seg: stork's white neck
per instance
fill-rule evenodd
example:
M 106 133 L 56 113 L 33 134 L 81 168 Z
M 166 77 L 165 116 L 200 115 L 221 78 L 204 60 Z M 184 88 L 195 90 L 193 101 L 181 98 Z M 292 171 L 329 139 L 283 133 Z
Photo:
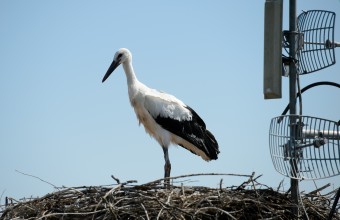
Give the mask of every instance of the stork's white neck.
M 130 61 L 126 62 L 125 62 L 122 64 L 127 78 L 127 82 L 128 86 L 132 85 L 133 84 L 137 81 L 138 81 L 133 69 L 132 62 Z

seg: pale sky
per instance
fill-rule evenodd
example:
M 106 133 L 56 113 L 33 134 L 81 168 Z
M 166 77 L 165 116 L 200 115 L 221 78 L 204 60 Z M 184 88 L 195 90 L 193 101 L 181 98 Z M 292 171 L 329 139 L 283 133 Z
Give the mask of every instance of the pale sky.
M 122 181 L 134 179 L 140 184 L 163 177 L 164 158 L 161 147 L 140 127 L 128 100 L 126 80 L 123 70 L 120 66 L 103 85 L 101 81 L 116 51 L 123 46 L 133 53 L 133 63 L 138 79 L 150 87 L 164 91 L 176 96 L 196 111 L 204 120 L 208 128 L 215 136 L 219 143 L 221 152 L 217 161 L 206 162 L 181 147 L 171 147 L 169 152 L 172 165 L 172 176 L 196 173 L 210 173 L 263 174 L 259 181 L 275 189 L 284 178 L 284 190 L 289 189 L 289 179 L 276 172 L 271 160 L 268 141 L 270 119 L 280 115 L 288 102 L 288 78 L 283 78 L 282 100 L 263 100 L 263 51 L 264 1 L 194 1 L 82 1 L 52 1 L 34 0 L 30 1 L 4 0 L 0 3 L 0 122 L 0 194 L 3 200 L 5 196 L 17 198 L 44 195 L 55 190 L 50 185 L 31 177 L 20 174 L 14 170 L 36 176 L 57 186 L 105 185 L 116 183 L 110 176 L 114 175 Z M 340 120 L 340 89 L 321 87 L 307 91 L 303 97 L 304 114 L 336 121 Z M 301 77 L 301 88 L 316 81 L 329 81 L 340 82 L 340 64 L 338 63 L 327 69 Z M 340 0 L 299 0 L 297 11 L 319 9 L 340 12 Z M 221 177 L 225 186 L 239 185 L 246 179 L 226 176 L 189 178 L 194 182 L 185 183 L 214 187 L 218 185 Z M 319 181 L 302 181 L 301 190 L 309 191 L 325 183 L 332 182 L 332 188 L 340 187 L 340 176 Z M 288 1 L 284 1 L 284 30 L 288 29 Z M 340 18 L 336 17 L 335 38 L 340 42 Z M 336 59 L 340 63 L 340 49 L 336 49 Z

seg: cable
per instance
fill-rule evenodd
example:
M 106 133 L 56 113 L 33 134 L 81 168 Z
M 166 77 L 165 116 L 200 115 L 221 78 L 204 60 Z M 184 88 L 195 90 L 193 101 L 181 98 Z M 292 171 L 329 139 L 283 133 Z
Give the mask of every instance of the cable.
M 299 101 L 299 114 L 301 117 L 302 113 L 302 95 L 298 95 Z M 301 94 L 300 82 L 299 75 L 298 73 L 297 75 L 297 81 L 298 93 L 296 94 Z
M 300 97 L 302 93 L 306 91 L 311 88 L 318 86 L 325 85 L 333 86 L 339 88 L 340 88 L 340 84 L 333 82 L 326 81 L 323 81 L 319 82 L 313 83 L 307 86 L 302 89 L 297 93 L 297 97 Z M 288 112 L 289 108 L 289 103 L 284 110 L 281 115 L 284 116 Z M 280 118 L 279 120 L 278 118 L 278 123 L 280 123 L 283 119 L 284 118 Z

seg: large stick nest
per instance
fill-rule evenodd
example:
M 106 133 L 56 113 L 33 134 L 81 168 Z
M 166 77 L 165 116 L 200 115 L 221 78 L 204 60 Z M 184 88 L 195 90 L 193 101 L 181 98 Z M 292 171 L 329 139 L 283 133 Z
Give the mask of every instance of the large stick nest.
M 172 182 L 176 181 L 176 185 L 171 185 L 170 189 L 164 189 L 163 180 L 157 180 L 146 184 L 136 185 L 135 181 L 129 181 L 122 183 L 116 178 L 117 184 L 107 186 L 73 187 L 69 188 L 63 187 L 40 198 L 28 199 L 19 201 L 6 197 L 6 204 L 0 207 L 0 220 L 15 219 L 137 219 L 295 219 L 299 218 L 320 219 L 327 219 L 333 203 L 335 191 L 322 196 L 318 193 L 321 189 L 302 195 L 298 207 L 293 203 L 289 193 L 283 193 L 259 183 L 254 175 L 237 175 L 241 176 L 247 176 L 249 179 L 238 186 L 223 188 L 221 179 L 220 187 L 214 188 L 191 186 L 184 186 L 183 179 L 192 176 L 197 176 L 202 174 L 192 174 L 183 176 L 171 178 Z M 332 219 L 340 219 L 339 206 L 337 206 Z M 295 207 L 299 209 L 299 216 L 295 216 L 291 210 Z M 206 175 L 217 175 L 215 174 L 203 174 Z

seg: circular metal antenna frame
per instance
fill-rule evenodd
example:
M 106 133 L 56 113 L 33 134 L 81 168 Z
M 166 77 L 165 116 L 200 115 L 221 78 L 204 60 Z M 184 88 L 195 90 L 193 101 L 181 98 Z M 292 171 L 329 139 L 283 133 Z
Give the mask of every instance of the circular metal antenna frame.
M 339 122 L 336 122 L 320 118 L 308 116 L 290 115 L 285 116 L 279 116 L 272 119 L 270 125 L 269 140 L 270 152 L 275 169 L 281 174 L 294 179 L 320 179 L 335 176 L 340 174 L 340 129 Z M 291 121 L 295 121 L 296 123 L 292 125 Z
M 298 44 L 297 53 L 297 58 L 299 62 L 299 66 L 298 71 L 299 74 L 306 74 L 314 72 L 325 68 L 335 64 L 335 52 L 334 47 L 340 46 L 334 40 L 335 13 L 330 11 L 318 10 L 312 10 L 301 13 L 298 17 L 298 32 L 296 35 Z

